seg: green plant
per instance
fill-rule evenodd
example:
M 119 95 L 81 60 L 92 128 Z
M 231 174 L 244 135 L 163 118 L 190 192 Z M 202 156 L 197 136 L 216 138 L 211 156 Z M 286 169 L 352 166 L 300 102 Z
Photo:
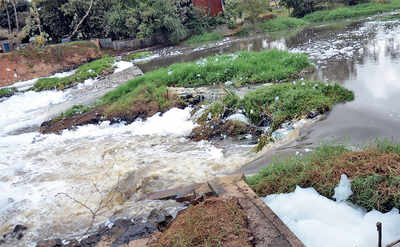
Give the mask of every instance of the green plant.
M 223 35 L 217 32 L 213 32 L 209 33 L 205 33 L 193 36 L 188 39 L 185 43 L 189 45 L 196 45 L 214 41 L 222 40 L 224 37 Z
M 61 78 L 42 78 L 37 81 L 33 86 L 33 90 L 38 91 L 49 90 L 53 89 L 62 90 L 73 86 L 90 78 L 94 78 L 107 71 L 111 71 L 113 68 L 114 59 L 109 57 L 104 57 L 104 58 L 96 60 L 78 67 L 77 71 L 72 75 L 67 77 Z
M 265 32 L 269 32 L 285 30 L 290 29 L 298 28 L 306 26 L 308 22 L 301 19 L 289 17 L 281 16 L 274 19 L 269 20 L 262 23 L 260 23 L 260 28 Z
M 9 88 L 0 88 L 0 98 L 7 97 L 9 97 L 13 95 L 17 92 L 17 89 L 15 87 L 11 87 Z
M 392 11 L 400 8 L 400 0 L 394 0 L 390 3 L 378 3 L 372 2 L 368 3 L 360 4 L 353 6 L 346 7 L 329 10 L 317 11 L 308 15 L 306 15 L 303 19 L 310 22 L 320 22 L 340 19 L 358 17 L 363 16 L 367 16 L 377 14 L 383 12 Z
M 123 61 L 131 61 L 136 59 L 140 59 L 148 57 L 152 55 L 152 52 L 148 51 L 144 51 L 142 52 L 138 52 L 132 53 L 122 58 Z

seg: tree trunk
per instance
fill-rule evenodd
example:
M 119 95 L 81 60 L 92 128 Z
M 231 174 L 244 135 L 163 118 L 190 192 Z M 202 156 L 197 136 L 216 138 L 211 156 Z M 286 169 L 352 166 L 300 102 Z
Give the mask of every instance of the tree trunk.
M 16 7 L 16 0 L 12 0 L 11 3 L 13 6 L 15 17 L 17 32 L 18 34 L 19 30 L 19 26 L 18 17 L 18 13 Z
M 7 15 L 8 25 L 8 33 L 11 34 L 11 22 L 9 13 L 8 8 L 8 3 L 5 3 L 5 7 Z
M 72 33 L 68 38 L 71 39 L 72 39 L 72 38 L 76 33 L 81 25 L 84 21 L 89 15 L 93 5 L 94 1 L 95 0 L 91 0 L 90 5 L 85 15 L 78 24 Z

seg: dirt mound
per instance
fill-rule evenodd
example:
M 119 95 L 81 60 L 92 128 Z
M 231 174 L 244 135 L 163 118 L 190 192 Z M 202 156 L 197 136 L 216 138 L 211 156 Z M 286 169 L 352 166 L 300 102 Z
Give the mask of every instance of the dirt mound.
M 205 246 L 242 246 L 240 247 L 252 246 L 249 240 L 251 236 L 246 219 L 245 214 L 238 203 L 237 199 L 233 199 L 227 200 L 215 198 L 211 198 L 180 213 L 167 229 L 159 237 L 151 246 L 154 247 L 162 246 L 167 247 L 172 246 L 176 247 Z
M 102 53 L 94 43 L 90 42 L 74 42 L 72 43 L 53 45 L 42 48 L 30 48 L 0 55 L 0 86 L 4 86 L 11 85 L 16 82 L 33 79 L 35 78 L 48 76 L 57 72 L 65 71 L 73 69 L 84 63 L 101 57 Z

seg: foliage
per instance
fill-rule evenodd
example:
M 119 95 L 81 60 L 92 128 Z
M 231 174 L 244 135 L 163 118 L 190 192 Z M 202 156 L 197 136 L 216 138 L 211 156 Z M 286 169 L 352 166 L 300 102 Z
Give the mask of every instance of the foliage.
M 361 4 L 354 6 L 339 8 L 332 10 L 317 11 L 304 17 L 304 20 L 311 22 L 320 22 L 348 18 L 372 15 L 387 11 L 391 11 L 400 8 L 400 0 L 394 0 L 390 3 L 369 3 Z
M 296 28 L 302 27 L 308 24 L 308 22 L 301 19 L 289 17 L 281 16 L 279 17 L 266 21 L 260 24 L 261 29 L 265 32 L 269 32 L 278 31 Z
M 17 92 L 17 89 L 15 87 L 11 87 L 9 88 L 0 88 L 0 98 L 6 97 L 10 97 L 11 96 Z
M 250 21 L 250 23 L 254 24 L 257 22 L 259 15 L 266 12 L 269 7 L 269 1 L 267 0 L 242 0 L 241 3 L 241 8 L 244 15 L 246 19 Z
M 195 11 L 190 0 L 130 0 L 126 1 L 120 0 L 96 0 L 88 17 L 84 21 L 78 32 L 78 39 L 103 38 L 123 39 L 130 38 L 146 39 L 151 38 L 162 37 L 172 43 L 175 43 L 188 37 L 193 27 L 198 27 L 197 23 L 201 16 Z M 47 32 L 54 41 L 59 41 L 68 34 L 71 34 L 73 29 L 86 13 L 90 5 L 90 1 L 82 0 L 41 0 L 39 7 L 40 17 L 43 24 L 44 31 Z M 54 23 L 58 24 L 53 28 Z
M 61 78 L 42 78 L 37 81 L 33 86 L 33 90 L 38 91 L 48 90 L 53 89 L 62 90 L 73 86 L 90 78 L 94 78 L 105 72 L 112 70 L 114 59 L 109 57 L 104 57 L 104 58 L 85 64 L 79 67 L 76 72 L 72 75 L 67 77 Z
M 291 15 L 293 17 L 297 17 L 299 18 L 304 16 L 307 14 L 311 13 L 316 10 L 316 5 L 326 0 L 281 0 L 281 4 L 287 8 L 292 10 Z
M 365 148 L 361 151 L 352 151 L 341 145 L 323 145 L 317 148 L 314 152 L 300 156 L 291 157 L 284 159 L 276 160 L 268 167 L 263 169 L 256 175 L 246 178 L 246 181 L 258 195 L 262 196 L 279 193 L 286 193 L 294 191 L 296 185 L 303 187 L 312 187 L 324 196 L 331 198 L 334 194 L 334 189 L 339 182 L 341 174 L 346 174 L 352 181 L 352 188 L 353 194 L 350 198 L 351 202 L 368 210 L 377 209 L 383 212 L 389 212 L 393 207 L 400 208 L 400 198 L 399 194 L 400 186 L 400 170 L 398 169 L 400 161 L 400 144 L 396 144 L 385 141 L 380 141 L 375 145 Z
M 189 45 L 197 45 L 209 42 L 221 40 L 225 37 L 223 35 L 217 32 L 212 32 L 210 33 L 206 33 L 193 36 L 186 41 L 185 43 L 186 43 Z

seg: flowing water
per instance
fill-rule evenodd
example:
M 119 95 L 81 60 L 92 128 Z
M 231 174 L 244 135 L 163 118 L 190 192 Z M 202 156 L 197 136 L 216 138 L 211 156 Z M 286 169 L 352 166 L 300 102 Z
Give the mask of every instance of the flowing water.
M 343 140 L 358 144 L 384 137 L 400 140 L 400 80 L 400 22 L 377 22 L 371 20 L 342 26 L 323 26 L 306 29 L 294 36 L 273 40 L 263 37 L 224 41 L 214 45 L 195 48 L 168 48 L 169 56 L 160 56 L 141 66 L 145 72 L 175 62 L 192 60 L 217 53 L 227 53 L 239 50 L 259 50 L 275 48 L 307 53 L 315 62 L 318 71 L 311 78 L 337 81 L 355 92 L 356 100 L 347 104 L 335 106 L 332 112 L 316 122 L 304 128 L 293 141 L 258 157 L 250 151 L 252 146 L 226 140 L 222 142 L 193 142 L 185 138 L 195 125 L 190 118 L 190 109 L 173 109 L 161 116 L 157 115 L 145 121 L 137 121 L 128 125 L 121 124 L 111 125 L 107 122 L 97 125 L 84 126 L 72 131 L 65 131 L 60 135 L 42 135 L 37 132 L 39 124 L 76 103 L 93 101 L 93 95 L 100 95 L 106 91 L 96 86 L 97 81 L 92 81 L 62 92 L 49 91 L 43 92 L 28 92 L 16 95 L 0 103 L 0 233 L 9 232 L 15 224 L 25 224 L 28 228 L 26 236 L 20 241 L 12 242 L 9 246 L 34 246 L 34 241 L 45 238 L 74 237 L 84 233 L 91 222 L 92 216 L 90 210 L 95 211 L 101 205 L 95 217 L 95 223 L 100 224 L 111 218 L 130 217 L 148 212 L 153 208 L 162 208 L 175 212 L 183 206 L 171 201 L 137 201 L 145 193 L 205 181 L 214 177 L 238 171 L 252 173 L 267 165 L 273 157 L 290 153 L 303 152 L 324 140 Z

